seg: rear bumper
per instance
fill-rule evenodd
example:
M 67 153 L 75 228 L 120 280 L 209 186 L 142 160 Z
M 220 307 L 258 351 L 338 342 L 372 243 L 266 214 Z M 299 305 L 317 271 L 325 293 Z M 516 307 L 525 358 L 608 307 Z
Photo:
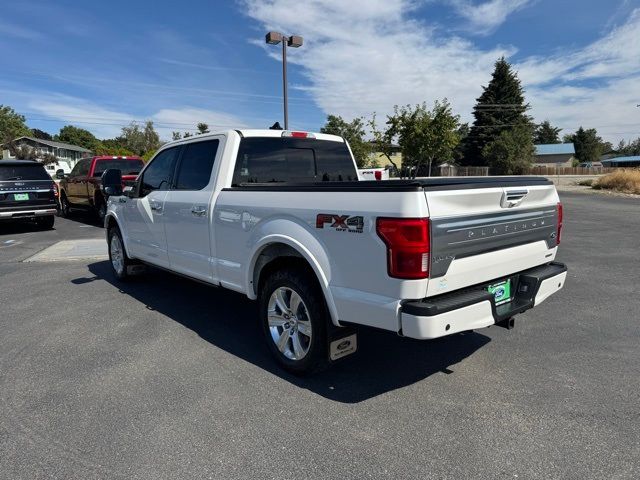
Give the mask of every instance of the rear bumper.
M 561 263 L 553 262 L 547 265 L 533 268 L 508 277 L 513 281 L 513 299 L 508 303 L 496 306 L 493 295 L 486 291 L 487 283 L 457 292 L 403 303 L 401 307 L 401 331 L 404 336 L 419 339 L 432 339 L 463 331 L 486 327 L 509 319 L 514 316 L 538 305 L 563 287 L 567 273 L 567 266 Z
M 55 215 L 57 211 L 54 204 L 52 206 L 44 208 L 28 208 L 5 211 L 0 211 L 0 220 L 8 220 L 26 218 L 33 218 L 43 216 L 51 215 Z

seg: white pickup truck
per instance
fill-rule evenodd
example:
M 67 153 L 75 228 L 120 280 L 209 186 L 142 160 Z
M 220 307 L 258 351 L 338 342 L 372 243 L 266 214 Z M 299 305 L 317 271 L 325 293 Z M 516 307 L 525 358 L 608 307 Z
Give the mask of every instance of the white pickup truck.
M 479 177 L 376 181 L 360 181 L 348 144 L 340 137 L 316 133 L 267 130 L 232 130 L 188 138 L 166 144 L 140 173 L 134 185 L 123 192 L 117 169 L 105 172 L 102 187 L 110 197 L 105 223 L 110 261 L 116 276 L 123 281 L 147 263 L 209 284 L 234 290 L 258 301 L 261 322 L 269 348 L 281 366 L 295 373 L 309 373 L 357 350 L 356 326 L 376 327 L 416 339 L 431 339 L 496 324 L 513 327 L 513 316 L 535 306 L 563 287 L 568 268 L 555 260 L 562 228 L 562 208 L 553 184 L 541 177 Z

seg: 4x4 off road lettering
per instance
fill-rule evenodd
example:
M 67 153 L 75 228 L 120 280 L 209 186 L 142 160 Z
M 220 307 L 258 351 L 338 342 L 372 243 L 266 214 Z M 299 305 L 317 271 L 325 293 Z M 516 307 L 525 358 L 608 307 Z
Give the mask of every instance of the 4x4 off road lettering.
M 322 229 L 327 225 L 331 228 L 333 228 L 337 231 L 346 231 L 354 233 L 363 233 L 364 221 L 362 216 L 339 215 L 333 214 L 317 214 L 316 227 Z

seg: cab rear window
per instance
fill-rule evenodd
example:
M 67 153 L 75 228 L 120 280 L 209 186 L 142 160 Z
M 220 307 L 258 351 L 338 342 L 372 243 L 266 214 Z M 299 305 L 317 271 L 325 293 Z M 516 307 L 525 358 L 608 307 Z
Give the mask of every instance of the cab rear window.
M 347 146 L 344 142 L 340 142 L 303 138 L 286 138 L 250 137 L 242 140 L 240 146 L 233 175 L 233 185 L 240 185 L 250 183 L 310 183 L 328 181 L 354 181 L 358 179 L 354 163 Z
M 32 165 L 2 165 L 0 160 L 0 181 L 40 180 L 51 180 L 51 178 L 42 165 L 36 162 Z

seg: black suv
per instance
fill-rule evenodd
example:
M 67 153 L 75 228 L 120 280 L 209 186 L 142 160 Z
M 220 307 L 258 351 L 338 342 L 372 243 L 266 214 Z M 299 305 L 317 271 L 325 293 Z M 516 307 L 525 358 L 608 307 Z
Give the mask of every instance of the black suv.
M 34 220 L 38 226 L 44 229 L 51 229 L 54 224 L 57 204 L 55 184 L 42 165 L 36 161 L 18 160 L 0 160 L 0 222 L 24 219 Z

